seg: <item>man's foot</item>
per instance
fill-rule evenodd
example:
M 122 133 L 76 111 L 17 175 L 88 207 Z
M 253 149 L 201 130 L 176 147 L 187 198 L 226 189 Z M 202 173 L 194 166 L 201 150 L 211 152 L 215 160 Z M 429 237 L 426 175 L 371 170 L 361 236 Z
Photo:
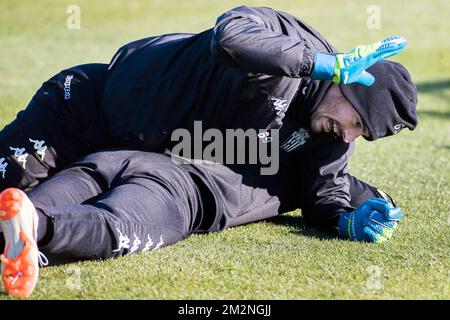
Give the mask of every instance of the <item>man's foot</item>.
M 39 254 L 36 241 L 38 217 L 34 206 L 24 192 L 15 188 L 8 188 L 0 193 L 0 223 L 3 234 L 5 238 L 5 252 L 0 256 L 1 262 L 2 278 L 5 289 L 9 295 L 19 298 L 24 298 L 30 296 L 34 289 L 38 279 L 39 269 L 38 261 L 39 259 Z

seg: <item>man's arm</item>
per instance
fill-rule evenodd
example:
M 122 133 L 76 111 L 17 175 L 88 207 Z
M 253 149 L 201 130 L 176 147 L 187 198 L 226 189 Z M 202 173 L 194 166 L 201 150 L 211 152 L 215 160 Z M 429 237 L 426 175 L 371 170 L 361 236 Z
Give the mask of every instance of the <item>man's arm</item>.
M 354 209 L 351 204 L 350 181 L 349 182 L 348 162 L 351 154 L 354 148 L 354 143 L 348 144 L 338 141 L 330 141 L 326 136 L 318 138 L 304 156 L 305 161 L 301 162 L 302 196 L 302 202 L 301 207 L 303 217 L 307 223 L 311 225 L 332 233 L 338 235 L 338 223 L 340 216 L 343 212 L 350 211 Z
M 309 28 L 292 15 L 267 8 L 249 7 L 241 6 L 225 13 L 219 17 L 214 28 L 211 44 L 211 51 L 221 62 L 248 72 L 297 78 L 307 76 L 317 80 L 331 80 L 336 83 L 349 84 L 355 82 L 368 86 L 373 85 L 375 78 L 365 70 L 375 63 L 397 54 L 403 50 L 407 43 L 406 39 L 398 36 L 390 37 L 368 46 L 358 46 L 348 52 L 336 54 L 334 49 L 317 33 L 313 30 L 306 31 L 303 27 Z M 319 47 L 313 48 L 312 42 L 323 44 Z
M 349 145 L 341 142 L 334 142 L 327 145 L 325 150 L 311 151 L 308 163 L 305 167 L 305 172 L 302 176 L 305 180 L 304 189 L 305 197 L 303 202 L 302 211 L 305 221 L 317 227 L 324 229 L 342 237 L 360 241 L 366 241 L 378 243 L 383 242 L 391 238 L 393 233 L 397 226 L 397 221 L 401 220 L 403 216 L 401 209 L 397 207 L 393 199 L 383 192 L 351 176 L 348 171 L 348 161 L 353 149 L 353 143 Z
M 214 55 L 223 63 L 253 73 L 262 73 L 270 75 L 293 77 L 297 78 L 310 75 L 313 67 L 314 52 L 309 49 L 304 39 L 297 35 L 301 30 L 299 26 L 295 27 L 291 25 L 285 26 L 280 25 L 280 15 L 291 17 L 287 14 L 278 12 L 272 9 L 241 6 L 225 13 L 218 18 L 215 26 L 211 44 L 211 49 Z
M 350 183 L 350 196 L 351 200 L 350 203 L 353 208 L 355 208 L 361 205 L 368 200 L 372 198 L 377 198 L 384 199 L 389 202 L 392 206 L 396 207 L 397 205 L 394 199 L 390 195 L 375 187 L 365 182 L 358 179 L 350 174 L 347 175 Z

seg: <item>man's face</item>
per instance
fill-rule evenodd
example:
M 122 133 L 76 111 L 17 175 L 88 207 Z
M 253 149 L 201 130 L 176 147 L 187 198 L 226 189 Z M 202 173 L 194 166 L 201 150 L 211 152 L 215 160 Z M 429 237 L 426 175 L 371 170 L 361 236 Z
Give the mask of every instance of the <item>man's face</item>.
M 349 143 L 353 141 L 358 137 L 362 135 L 368 136 L 367 128 L 364 124 L 360 116 L 347 99 L 342 94 L 338 85 L 333 84 L 325 95 L 323 99 L 314 111 L 311 117 L 311 130 L 316 133 L 324 132 L 333 134 L 341 138 L 344 142 Z

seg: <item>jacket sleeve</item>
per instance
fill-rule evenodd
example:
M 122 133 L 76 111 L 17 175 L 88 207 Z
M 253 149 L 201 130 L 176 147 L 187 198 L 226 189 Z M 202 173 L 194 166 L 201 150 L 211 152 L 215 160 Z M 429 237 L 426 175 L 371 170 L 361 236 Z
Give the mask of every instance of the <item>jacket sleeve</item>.
M 313 67 L 314 52 L 308 48 L 304 38 L 299 35 L 302 31 L 299 24 L 282 25 L 284 15 L 293 22 L 295 18 L 287 14 L 278 12 L 272 9 L 241 6 L 225 13 L 218 18 L 213 31 L 211 46 L 212 52 L 220 62 L 247 72 L 296 78 L 310 75 Z
M 350 183 L 349 179 L 350 175 L 348 171 L 348 161 L 354 147 L 353 143 L 348 144 L 336 141 L 310 151 L 303 169 L 302 179 L 304 179 L 303 188 L 304 195 L 301 206 L 303 217 L 306 223 L 332 233 L 337 234 L 338 230 L 338 221 L 341 213 L 355 209 L 351 205 Z
M 391 203 L 394 207 L 397 206 L 395 200 L 388 194 L 356 178 L 349 173 L 348 166 L 348 160 L 354 149 L 354 143 L 348 144 L 341 142 L 334 142 L 321 149 L 312 152 L 308 158 L 302 178 L 306 180 L 303 189 L 304 196 L 301 207 L 303 217 L 306 223 L 332 233 L 338 235 L 338 223 L 341 213 L 347 211 L 351 211 L 366 201 L 372 198 L 379 198 L 384 199 Z

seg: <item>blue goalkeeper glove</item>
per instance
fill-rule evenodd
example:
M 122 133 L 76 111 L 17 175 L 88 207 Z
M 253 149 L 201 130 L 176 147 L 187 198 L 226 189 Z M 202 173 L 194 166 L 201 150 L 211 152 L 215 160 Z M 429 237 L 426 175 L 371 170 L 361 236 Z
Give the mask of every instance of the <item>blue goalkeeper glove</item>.
M 397 222 L 403 218 L 403 214 L 401 209 L 392 205 L 386 200 L 377 198 L 373 198 L 365 202 L 356 208 L 354 211 L 341 214 L 338 225 L 339 229 L 339 235 L 342 237 L 352 239 L 350 240 L 365 241 L 375 243 L 381 243 L 386 241 L 391 238 L 393 233 L 397 226 Z
M 368 46 L 358 46 L 346 53 L 334 55 L 327 53 L 315 53 L 314 67 L 311 78 L 315 80 L 332 80 L 334 83 L 341 84 L 359 83 L 365 86 L 370 86 L 375 82 L 375 78 L 365 70 L 374 64 L 382 60 L 399 53 L 404 49 L 407 44 L 407 40 L 399 36 L 387 38 L 381 41 Z

